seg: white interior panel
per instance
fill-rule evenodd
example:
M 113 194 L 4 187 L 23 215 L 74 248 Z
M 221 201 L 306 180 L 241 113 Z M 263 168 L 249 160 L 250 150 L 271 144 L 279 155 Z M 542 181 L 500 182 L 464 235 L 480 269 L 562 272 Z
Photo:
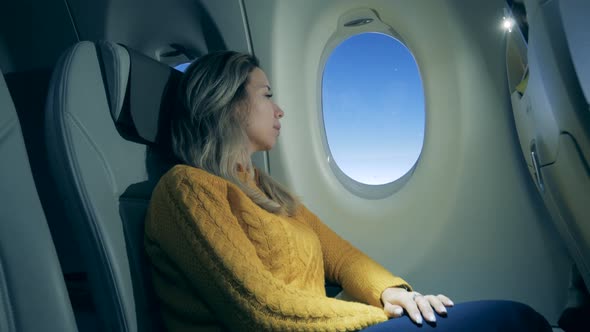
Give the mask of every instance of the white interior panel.
M 505 68 L 504 34 L 500 29 L 503 1 L 422 0 L 418 1 L 371 0 L 362 2 L 362 7 L 375 9 L 383 21 L 399 34 L 416 57 L 422 76 L 426 99 L 426 124 L 424 148 L 413 175 L 403 187 L 391 196 L 380 200 L 363 199 L 348 192 L 335 177 L 328 164 L 323 146 L 324 134 L 320 119 L 320 60 L 326 44 L 334 33 L 340 15 L 360 6 L 358 1 L 315 0 L 245 0 L 254 51 L 268 75 L 278 103 L 286 113 L 279 143 L 270 153 L 270 173 L 302 198 L 303 202 L 337 232 L 395 273 L 407 279 L 417 290 L 427 293 L 445 293 L 457 302 L 480 299 L 511 299 L 529 304 L 555 323 L 565 302 L 570 262 L 531 180 L 519 147 L 510 107 Z

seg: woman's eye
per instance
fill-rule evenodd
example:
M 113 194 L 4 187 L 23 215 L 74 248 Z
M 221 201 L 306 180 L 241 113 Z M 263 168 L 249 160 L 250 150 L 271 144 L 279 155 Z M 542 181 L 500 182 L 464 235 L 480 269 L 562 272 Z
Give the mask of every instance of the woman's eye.
M 272 98 L 273 96 L 273 94 L 266 94 L 265 96 L 268 98 Z

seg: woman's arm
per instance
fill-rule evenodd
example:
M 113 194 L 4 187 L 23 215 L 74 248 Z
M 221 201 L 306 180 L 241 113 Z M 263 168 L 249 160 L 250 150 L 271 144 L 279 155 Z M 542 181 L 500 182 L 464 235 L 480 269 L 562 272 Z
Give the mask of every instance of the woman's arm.
M 422 315 L 430 322 L 435 322 L 434 310 L 441 315 L 446 315 L 446 306 L 452 306 L 453 302 L 447 297 L 443 295 L 422 295 L 413 291 L 409 284 L 402 279 L 393 275 L 376 262 L 361 252 L 349 243 L 340 237 L 320 221 L 318 217 L 302 206 L 300 210 L 303 218 L 308 222 L 319 236 L 322 246 L 326 274 L 329 280 L 339 283 L 354 298 L 383 309 L 388 317 L 396 318 L 401 316 L 405 311 L 416 324 L 422 324 Z
M 258 258 L 254 247 L 245 234 L 232 213 L 227 198 L 227 184 L 220 182 L 200 183 L 189 168 L 174 170 L 173 175 L 161 180 L 153 194 L 146 229 L 147 255 L 156 256 L 155 250 L 163 252 L 177 266 L 220 321 L 232 330 L 262 330 L 349 331 L 361 329 L 367 326 L 388 319 L 382 309 L 357 303 L 341 301 L 298 290 L 273 277 Z
M 359 300 L 377 307 L 382 308 L 381 296 L 384 290 L 391 287 L 402 287 L 411 291 L 410 285 L 401 278 L 393 275 L 379 264 L 346 241 L 339 236 L 328 227 L 314 214 L 301 204 L 300 211 L 300 215 L 314 230 L 320 240 L 324 257 L 324 263 L 326 276 L 328 280 L 340 284 L 348 294 Z

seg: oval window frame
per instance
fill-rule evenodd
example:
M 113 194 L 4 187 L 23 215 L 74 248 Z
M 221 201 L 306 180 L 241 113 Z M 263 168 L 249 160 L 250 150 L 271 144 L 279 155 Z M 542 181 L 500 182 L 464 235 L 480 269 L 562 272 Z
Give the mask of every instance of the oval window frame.
M 376 12 L 371 9 L 354 9 L 339 17 L 338 28 L 330 38 L 324 48 L 320 60 L 317 80 L 318 84 L 317 105 L 321 135 L 322 143 L 326 161 L 338 181 L 350 192 L 359 197 L 373 200 L 386 198 L 398 192 L 411 178 L 421 158 L 426 138 L 426 126 L 427 118 L 425 90 L 419 63 L 411 50 L 401 37 L 391 27 L 380 20 Z M 323 105 L 323 76 L 327 62 L 334 50 L 342 43 L 352 37 L 363 33 L 380 33 L 393 38 L 406 47 L 416 63 L 424 95 L 424 134 L 420 151 L 416 160 L 411 168 L 402 176 L 388 183 L 375 185 L 360 182 L 352 178 L 343 171 L 334 159 L 328 142 Z M 348 22 L 364 22 L 364 24 L 351 26 Z

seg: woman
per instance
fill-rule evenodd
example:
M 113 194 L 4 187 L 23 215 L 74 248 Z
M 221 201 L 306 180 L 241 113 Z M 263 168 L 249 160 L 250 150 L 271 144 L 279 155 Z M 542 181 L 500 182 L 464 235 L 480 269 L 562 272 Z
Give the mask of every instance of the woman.
M 284 188 L 267 175 L 253 167 L 250 158 L 253 152 L 272 149 L 281 129 L 280 120 L 285 114 L 272 100 L 272 91 L 266 76 L 253 56 L 228 51 L 209 54 L 196 61 L 187 69 L 179 88 L 180 105 L 172 113 L 172 150 L 181 163 L 164 174 L 153 193 L 145 225 L 145 245 L 152 264 L 153 281 L 166 326 L 171 331 L 217 331 L 226 329 L 238 331 L 288 330 L 311 331 L 351 331 L 365 329 L 369 331 L 416 331 L 422 329 L 435 329 L 441 331 L 551 331 L 545 320 L 529 307 L 514 302 L 488 301 L 459 304 L 453 308 L 453 302 L 444 295 L 423 295 L 413 290 L 407 282 L 389 272 L 334 233 Z M 356 301 L 344 301 L 326 297 L 324 285 L 325 279 L 340 284 Z

